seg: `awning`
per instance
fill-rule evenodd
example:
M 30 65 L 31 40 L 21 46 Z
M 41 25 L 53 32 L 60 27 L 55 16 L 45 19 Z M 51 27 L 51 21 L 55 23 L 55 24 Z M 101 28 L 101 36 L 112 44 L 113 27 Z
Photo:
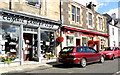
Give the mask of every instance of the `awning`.
M 69 27 L 65 27 L 63 28 L 68 29 L 80 32 L 86 33 L 93 34 L 101 36 L 109 37 L 111 35 L 103 34 L 91 31 L 82 30 Z

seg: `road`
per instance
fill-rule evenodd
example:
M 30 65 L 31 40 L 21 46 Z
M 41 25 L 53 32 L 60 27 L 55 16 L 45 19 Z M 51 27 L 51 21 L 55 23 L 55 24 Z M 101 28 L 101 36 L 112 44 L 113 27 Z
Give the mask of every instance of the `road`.
M 84 68 L 79 67 L 79 65 L 68 65 L 58 64 L 52 66 L 54 67 L 50 68 L 47 68 L 43 70 L 39 69 L 39 67 L 34 70 L 25 72 L 22 73 L 114 73 L 120 70 L 120 57 L 118 60 L 118 58 L 114 60 L 106 60 L 103 64 L 99 63 L 93 63 L 89 64 Z

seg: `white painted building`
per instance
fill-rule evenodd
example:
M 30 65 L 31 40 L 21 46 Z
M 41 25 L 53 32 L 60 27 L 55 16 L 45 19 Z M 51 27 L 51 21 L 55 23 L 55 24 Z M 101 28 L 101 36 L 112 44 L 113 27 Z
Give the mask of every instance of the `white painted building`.
M 107 14 L 105 14 L 103 15 L 107 17 L 108 33 L 110 35 L 109 40 L 109 46 L 117 46 L 118 48 L 119 44 L 119 36 L 120 32 L 119 34 L 118 20 L 116 18 L 116 14 L 114 12 L 111 16 Z
M 110 25 L 109 23 L 109 36 L 110 34 L 109 41 L 109 46 L 117 46 L 118 48 L 118 27 L 117 27 L 113 25 Z
M 120 48 L 120 18 L 116 19 L 118 20 L 118 24 L 116 25 L 118 28 L 118 44 Z
M 109 24 L 109 36 L 110 34 L 109 40 L 110 44 L 108 45 L 113 46 L 117 46 L 118 48 L 119 45 L 119 41 L 118 43 L 119 37 L 118 38 L 119 34 L 117 33 L 119 33 L 119 29 L 117 25 L 118 25 L 118 20 L 116 18 L 116 14 L 114 13 L 111 15 L 112 19 L 112 20 Z

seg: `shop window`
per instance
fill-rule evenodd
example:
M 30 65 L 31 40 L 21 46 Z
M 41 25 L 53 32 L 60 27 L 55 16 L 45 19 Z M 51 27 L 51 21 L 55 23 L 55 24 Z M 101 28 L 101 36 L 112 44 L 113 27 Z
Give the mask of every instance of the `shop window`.
M 38 0 L 26 0 L 29 5 L 33 5 L 34 6 L 38 4 L 39 4 Z
M 55 56 L 55 45 L 56 47 L 55 39 L 54 32 L 50 31 L 41 31 L 41 49 L 42 51 L 41 52 L 43 56 L 43 58 L 50 58 Z
M 73 36 L 67 36 L 67 41 L 66 39 L 67 45 L 68 46 L 73 46 Z
M 15 57 L 19 57 L 19 44 L 18 46 L 19 42 L 19 37 L 20 27 L 18 26 L 10 25 L 6 23 L 2 23 L 1 27 L 0 28 L 0 56 L 7 56 L 11 55 L 12 57 L 14 54 Z
M 89 40 L 93 40 L 93 37 L 89 37 Z
M 82 46 L 87 46 L 87 38 L 84 38 L 83 36 L 82 41 Z
M 105 40 L 103 39 L 101 39 L 101 49 L 103 49 L 105 45 Z
M 88 13 L 88 25 L 91 26 L 92 26 L 92 14 L 90 13 Z
M 72 21 L 75 21 L 75 6 L 72 6 Z

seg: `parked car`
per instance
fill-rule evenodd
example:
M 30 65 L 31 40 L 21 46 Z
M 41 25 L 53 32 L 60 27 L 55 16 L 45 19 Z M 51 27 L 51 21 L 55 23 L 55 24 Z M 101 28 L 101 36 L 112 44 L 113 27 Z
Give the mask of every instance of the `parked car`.
M 83 67 L 86 67 L 87 63 L 92 62 L 98 61 L 102 63 L 104 62 L 104 55 L 98 51 L 97 51 L 94 49 L 90 47 L 76 47 L 72 46 L 70 47 L 64 47 L 59 53 L 58 61 L 64 64 L 79 64 Z
M 120 49 L 117 47 L 107 47 L 103 48 L 100 52 L 102 52 L 105 56 L 106 59 L 110 59 L 114 60 L 115 58 L 120 56 Z

